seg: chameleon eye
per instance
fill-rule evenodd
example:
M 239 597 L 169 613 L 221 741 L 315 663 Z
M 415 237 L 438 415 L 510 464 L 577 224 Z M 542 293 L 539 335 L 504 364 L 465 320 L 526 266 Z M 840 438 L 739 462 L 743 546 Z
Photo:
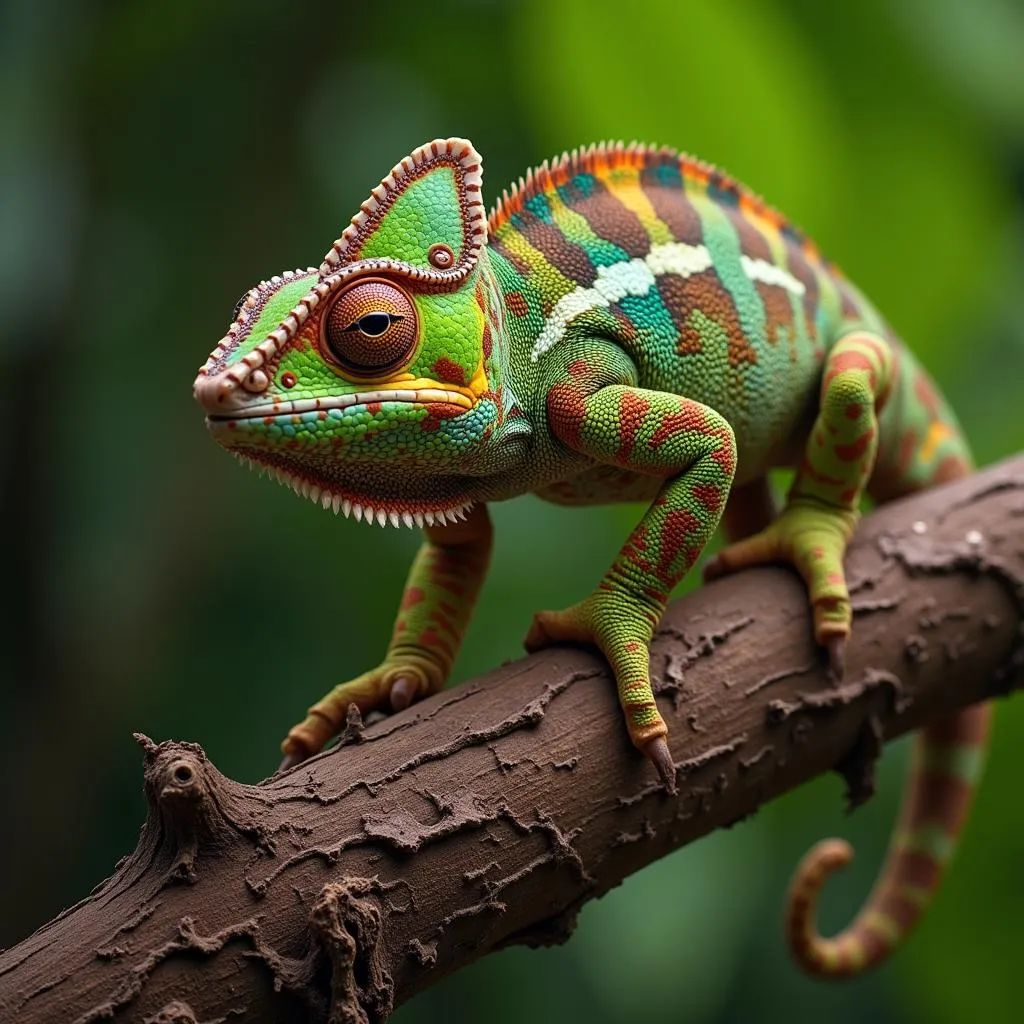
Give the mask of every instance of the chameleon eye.
M 367 337 L 379 337 L 387 331 L 392 323 L 403 318 L 383 312 L 375 312 L 364 315 L 346 330 L 358 330 Z
M 340 292 L 324 319 L 323 339 L 327 354 L 346 374 L 363 378 L 379 377 L 396 371 L 407 363 L 415 350 L 419 332 L 415 306 L 407 293 L 392 283 L 381 279 L 363 278 Z

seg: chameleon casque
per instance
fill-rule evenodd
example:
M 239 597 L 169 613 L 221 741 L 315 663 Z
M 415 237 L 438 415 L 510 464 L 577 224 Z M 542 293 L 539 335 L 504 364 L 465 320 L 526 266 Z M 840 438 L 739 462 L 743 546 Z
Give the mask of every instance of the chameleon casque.
M 492 538 L 486 503 L 530 492 L 564 505 L 643 501 L 647 509 L 595 591 L 568 610 L 536 614 L 525 643 L 530 651 L 563 641 L 596 644 L 613 668 L 630 737 L 673 789 L 675 772 L 650 684 L 648 644 L 670 593 L 696 561 L 722 519 L 730 543 L 705 569 L 708 577 L 767 562 L 790 562 L 808 584 L 815 636 L 839 678 L 852 614 L 842 563 L 864 493 L 880 502 L 966 474 L 971 456 L 952 414 L 930 380 L 872 306 L 804 236 L 744 186 L 703 162 L 660 148 L 596 145 L 533 169 L 485 215 L 480 156 L 467 140 L 431 141 L 402 160 L 372 192 L 319 267 L 276 275 L 242 296 L 226 335 L 201 369 L 194 388 L 214 438 L 234 454 L 268 469 L 310 500 L 365 521 L 425 529 L 383 664 L 326 695 L 283 742 L 286 767 L 315 754 L 341 728 L 350 702 L 362 711 L 399 709 L 445 685 L 486 571 Z M 882 960 L 918 920 L 949 861 L 980 768 L 989 709 L 975 706 L 920 733 L 902 816 L 878 884 L 852 925 L 833 939 L 818 935 L 816 901 L 827 876 L 851 857 L 849 846 L 834 839 L 815 846 L 797 870 L 787 910 L 787 941 L 801 966 L 821 975 L 851 975 Z M 774 517 L 765 474 L 786 465 L 797 470 L 785 507 Z

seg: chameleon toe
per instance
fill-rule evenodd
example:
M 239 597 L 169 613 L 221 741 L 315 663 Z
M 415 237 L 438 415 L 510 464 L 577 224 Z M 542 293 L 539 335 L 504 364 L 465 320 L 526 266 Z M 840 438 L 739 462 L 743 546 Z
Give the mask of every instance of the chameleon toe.
M 829 680 L 835 684 L 842 682 L 845 672 L 845 650 L 847 638 L 845 634 L 835 634 L 826 638 L 823 645 L 826 649 Z
M 308 759 L 309 755 L 304 752 L 293 752 L 286 753 L 277 769 L 277 774 L 290 770 Z
M 657 736 L 644 745 L 643 752 L 653 763 L 668 793 L 674 795 L 677 791 L 675 766 L 665 736 Z
M 390 704 L 393 711 L 397 712 L 405 709 L 413 702 L 419 689 L 416 680 L 404 676 L 395 680 L 390 689 Z

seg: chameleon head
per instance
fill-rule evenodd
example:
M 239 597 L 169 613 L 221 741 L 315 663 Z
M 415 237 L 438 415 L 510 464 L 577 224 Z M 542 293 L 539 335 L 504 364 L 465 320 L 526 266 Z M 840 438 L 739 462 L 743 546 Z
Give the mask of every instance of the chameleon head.
M 237 456 L 264 466 L 304 495 L 338 511 L 393 525 L 439 522 L 461 515 L 474 499 L 476 482 L 498 463 L 492 456 L 502 447 L 505 462 L 521 442 L 521 428 L 503 429 L 506 395 L 502 380 L 506 349 L 501 297 L 487 261 L 480 157 L 467 140 L 449 139 L 427 143 L 400 162 L 371 194 L 318 268 L 288 272 L 261 283 L 240 299 L 232 325 L 199 372 L 194 390 L 214 437 Z

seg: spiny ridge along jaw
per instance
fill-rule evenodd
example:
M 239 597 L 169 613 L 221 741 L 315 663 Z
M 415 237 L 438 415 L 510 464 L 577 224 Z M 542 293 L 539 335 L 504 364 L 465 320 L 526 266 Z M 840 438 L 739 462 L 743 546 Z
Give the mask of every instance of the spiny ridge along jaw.
M 427 526 L 437 526 L 466 520 L 466 515 L 473 505 L 473 501 L 466 501 L 444 509 L 404 511 L 377 507 L 354 501 L 292 473 L 260 463 L 255 460 L 236 453 L 236 458 L 261 473 L 265 473 L 289 487 L 297 494 L 345 516 L 384 526 L 415 528 Z

